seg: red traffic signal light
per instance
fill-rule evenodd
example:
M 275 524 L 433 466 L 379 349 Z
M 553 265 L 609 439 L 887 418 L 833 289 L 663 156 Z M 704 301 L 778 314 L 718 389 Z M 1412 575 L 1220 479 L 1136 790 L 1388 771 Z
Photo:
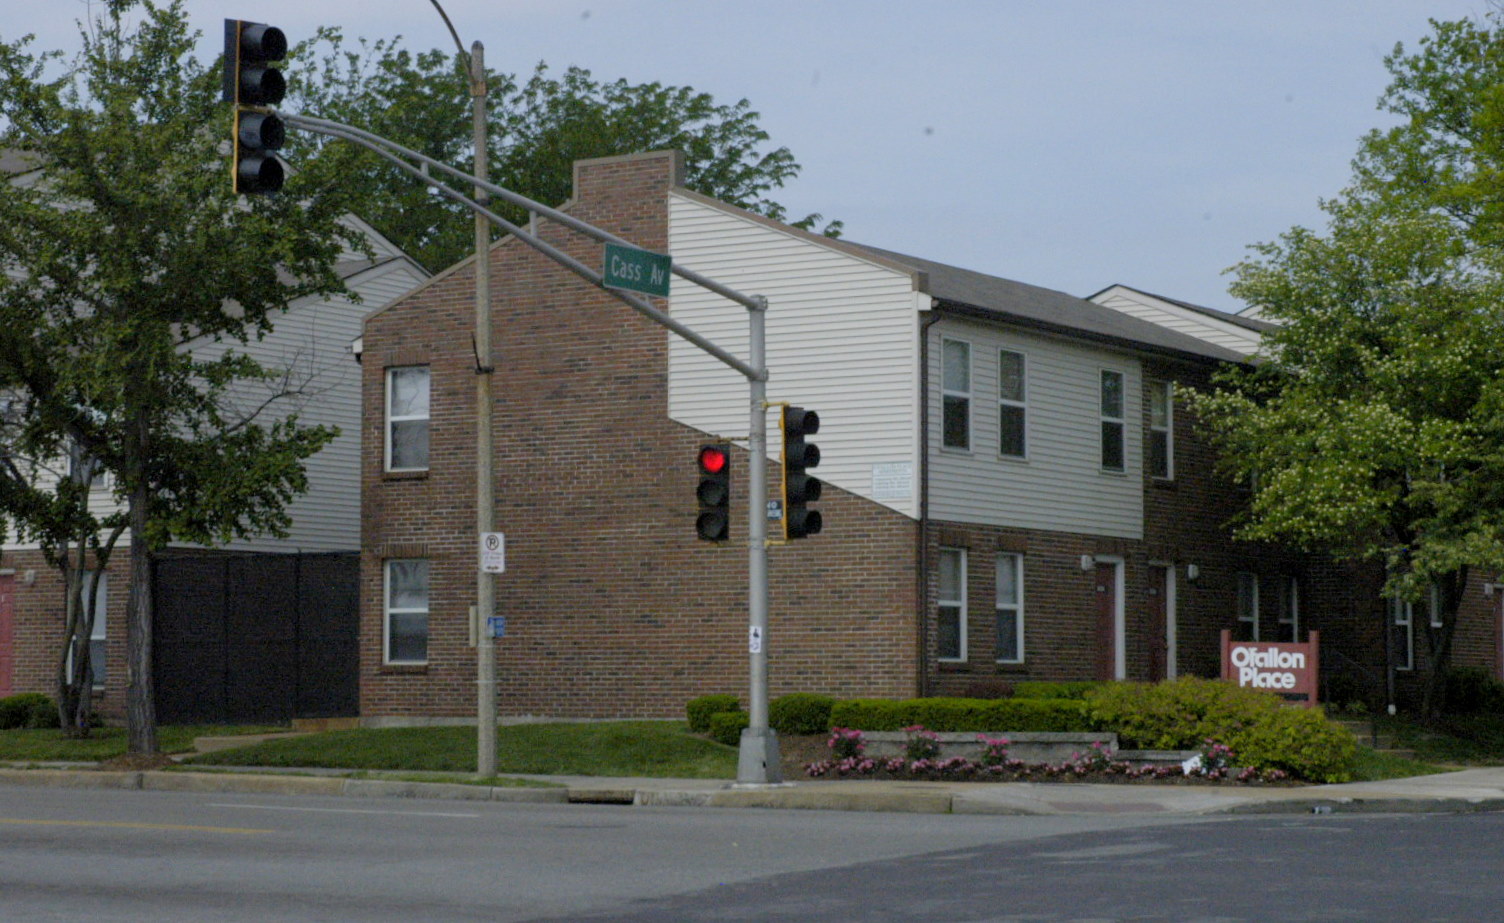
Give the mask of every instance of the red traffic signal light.
M 699 511 L 696 522 L 697 537 L 703 540 L 720 542 L 729 539 L 730 477 L 731 461 L 729 444 L 707 444 L 700 447 L 697 457 L 697 464 L 699 476 L 696 492 Z

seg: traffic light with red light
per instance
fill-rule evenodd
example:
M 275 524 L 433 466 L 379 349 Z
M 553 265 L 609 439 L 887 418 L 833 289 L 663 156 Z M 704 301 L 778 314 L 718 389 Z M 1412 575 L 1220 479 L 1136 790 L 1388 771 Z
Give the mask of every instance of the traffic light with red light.
M 699 479 L 696 493 L 699 510 L 696 522 L 697 536 L 703 540 L 721 542 L 728 540 L 729 536 L 731 485 L 731 445 L 723 443 L 701 445 L 697 457 Z
M 819 500 L 822 492 L 822 481 L 807 473 L 807 469 L 817 467 L 820 461 L 820 449 L 804 437 L 818 433 L 820 422 L 817 412 L 798 407 L 784 406 L 782 417 L 782 478 L 784 537 L 790 540 L 817 534 L 822 530 L 822 516 L 818 510 L 808 509 L 805 504 Z
M 223 86 L 223 99 L 235 103 L 235 126 L 232 139 L 233 161 L 232 182 L 235 193 L 258 194 L 273 193 L 280 190 L 284 181 L 284 168 L 273 152 L 282 147 L 285 137 L 283 121 L 270 112 L 247 111 L 246 107 L 271 107 L 280 102 L 285 95 L 286 85 L 282 72 L 269 65 L 287 56 L 287 41 L 282 30 L 265 24 L 226 19 L 225 24 Z

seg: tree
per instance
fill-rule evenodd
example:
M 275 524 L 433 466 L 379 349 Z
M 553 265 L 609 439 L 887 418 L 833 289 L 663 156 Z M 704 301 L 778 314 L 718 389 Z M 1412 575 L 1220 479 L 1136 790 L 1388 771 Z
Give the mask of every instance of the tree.
M 96 524 L 128 530 L 131 564 L 127 610 L 127 716 L 130 752 L 151 755 L 157 748 L 152 686 L 152 555 L 170 541 L 217 543 L 239 536 L 285 531 L 285 504 L 306 486 L 302 463 L 335 435 L 327 429 L 304 427 L 279 409 L 295 389 L 278 386 L 284 372 L 263 367 L 235 347 L 269 331 L 275 315 L 303 296 L 345 292 L 334 265 L 344 247 L 360 244 L 339 222 L 349 206 L 336 190 L 291 178 L 282 197 L 238 199 L 232 194 L 222 142 L 231 123 L 230 107 L 219 100 L 219 72 L 195 62 L 182 1 L 115 0 L 84 30 L 82 52 L 56 77 L 48 76 L 62 55 L 29 53 L 29 38 L 0 45 L 0 146 L 25 151 L 36 171 L 8 184 L 0 203 L 0 388 L 25 407 L 24 425 L 11 431 L 6 456 L 41 463 L 74 452 L 108 472 L 120 518 Z M 81 536 L 97 557 L 96 525 L 79 516 L 78 485 L 56 480 L 56 504 L 43 504 L 13 476 L 0 494 L 1 512 L 33 534 Z M 267 396 L 247 412 L 243 401 L 258 388 Z M 139 9 L 140 23 L 129 28 L 125 16 Z
M 1276 540 L 1350 559 L 1382 561 L 1388 574 L 1386 596 L 1421 603 L 1435 590 L 1437 617 L 1423 620 L 1430 656 L 1421 711 L 1435 718 L 1464 588 L 1471 569 L 1504 567 L 1504 353 L 1504 304 L 1497 166 L 1504 164 L 1496 126 L 1504 96 L 1504 41 L 1496 22 L 1491 30 L 1474 23 L 1433 23 L 1434 32 L 1413 56 L 1398 47 L 1386 62 L 1393 80 L 1380 106 L 1406 118 L 1396 128 L 1371 133 L 1361 141 L 1353 185 L 1323 207 L 1329 219 L 1324 234 L 1296 227 L 1234 267 L 1233 294 L 1261 308 L 1261 317 L 1280 325 L 1266 334 L 1255 366 L 1224 370 L 1213 389 L 1191 399 L 1229 474 L 1252 488 L 1251 507 L 1236 529 L 1241 538 Z
M 572 165 L 578 159 L 673 147 L 686 153 L 687 183 L 694 190 L 782 221 L 786 210 L 767 196 L 797 174 L 800 168 L 786 147 L 761 151 L 768 139 L 747 99 L 728 106 L 688 87 L 596 81 L 588 70 L 570 66 L 558 79 L 541 63 L 525 82 L 511 75 L 488 72 L 489 170 L 493 182 L 550 206 L 564 202 L 571 193 Z M 346 49 L 340 30 L 326 28 L 291 52 L 300 65 L 289 77 L 289 103 L 310 114 L 363 128 L 459 169 L 472 170 L 472 128 L 467 65 L 455 55 L 435 50 L 414 54 L 399 46 L 398 40 L 359 41 L 359 51 Z M 363 196 L 356 211 L 430 270 L 438 271 L 470 254 L 473 247 L 473 216 L 462 207 L 436 195 L 373 155 L 318 136 L 298 135 L 288 140 L 291 159 L 328 176 L 355 177 Z M 519 226 L 527 222 L 524 210 L 497 202 L 498 211 Z M 811 229 L 823 219 L 816 213 L 793 223 Z M 841 222 L 829 222 L 822 232 L 838 237 Z

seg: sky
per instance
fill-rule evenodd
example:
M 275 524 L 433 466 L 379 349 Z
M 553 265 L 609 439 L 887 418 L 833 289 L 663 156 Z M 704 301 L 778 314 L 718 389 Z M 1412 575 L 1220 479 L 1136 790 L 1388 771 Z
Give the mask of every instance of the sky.
M 1389 79 L 1382 60 L 1401 42 L 1410 50 L 1430 29 L 1427 21 L 1482 17 L 1491 0 L 989 0 L 906 0 L 439 0 L 466 46 L 478 39 L 493 70 L 526 74 L 541 60 L 554 69 L 583 66 L 598 78 L 694 87 L 725 103 L 749 99 L 773 145 L 788 147 L 803 170 L 772 197 L 797 218 L 812 212 L 843 221 L 850 240 L 1084 296 L 1116 283 L 1223 310 L 1244 307 L 1227 292 L 1228 267 L 1293 226 L 1322 227 L 1321 199 L 1341 192 L 1360 136 L 1393 120 L 1375 106 Z M 321 25 L 342 27 L 347 39 L 402 36 L 409 49 L 454 48 L 454 42 L 430 0 L 184 0 L 205 60 L 219 54 L 224 17 L 260 20 L 281 28 L 293 44 Z M 76 21 L 89 15 L 90 0 L 0 0 L 0 39 L 35 33 L 35 48 L 77 50 Z

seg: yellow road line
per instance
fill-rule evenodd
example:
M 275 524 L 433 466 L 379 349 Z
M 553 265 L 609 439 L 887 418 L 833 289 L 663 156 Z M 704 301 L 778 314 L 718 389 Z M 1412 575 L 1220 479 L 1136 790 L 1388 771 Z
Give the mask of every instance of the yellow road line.
M 248 835 L 273 833 L 277 831 L 266 829 L 202 826 L 151 823 L 32 819 L 14 818 L 0 818 L 0 824 L 97 828 L 139 829 L 189 831 Z

